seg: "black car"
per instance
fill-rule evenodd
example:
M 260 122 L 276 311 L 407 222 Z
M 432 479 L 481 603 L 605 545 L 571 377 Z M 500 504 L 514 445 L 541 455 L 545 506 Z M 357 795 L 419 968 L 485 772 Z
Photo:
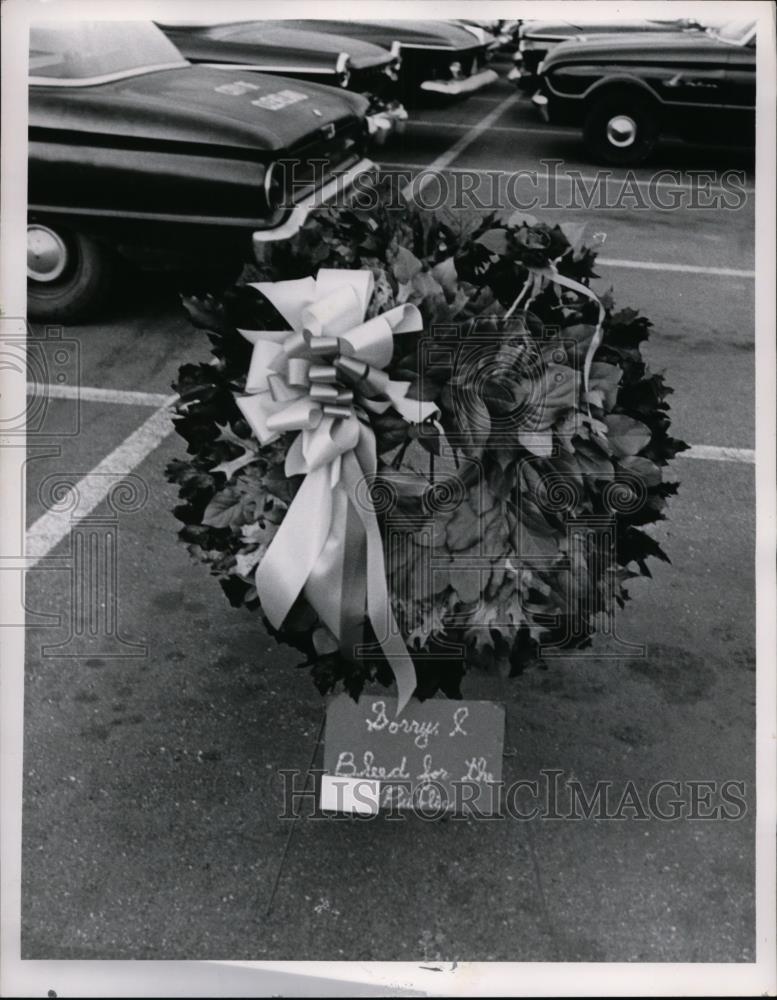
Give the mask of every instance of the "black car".
M 699 23 L 691 19 L 667 20 L 641 19 L 630 19 L 609 22 L 583 20 L 571 21 L 524 21 L 517 29 L 518 40 L 513 67 L 507 77 L 521 89 L 530 90 L 536 87 L 538 67 L 553 48 L 562 42 L 602 34 L 635 34 L 645 32 L 676 32 L 680 30 L 697 31 L 704 30 Z
M 359 94 L 291 79 L 191 66 L 157 27 L 149 22 L 62 22 L 32 26 L 30 38 L 28 246 L 28 308 L 31 318 L 66 320 L 85 314 L 106 296 L 119 257 L 150 267 L 211 269 L 238 266 L 256 244 L 288 237 L 298 230 L 313 205 L 345 189 L 373 166 L 365 157 L 367 100 Z
M 405 20 L 301 20 L 296 22 L 299 26 L 319 33 L 345 35 L 398 51 L 402 61 L 401 83 L 403 100 L 409 101 L 420 94 L 458 97 L 478 90 L 497 79 L 497 74 L 486 65 L 492 57 L 493 36 L 479 27 L 443 21 Z
M 344 88 L 363 94 L 369 98 L 368 124 L 375 140 L 381 142 L 395 129 L 401 130 L 408 116 L 399 100 L 400 57 L 397 44 L 390 50 L 357 38 L 326 34 L 300 28 L 295 21 L 213 21 L 156 22 L 167 36 L 190 62 L 243 73 L 255 71 Z
M 585 146 L 596 159 L 613 164 L 634 164 L 646 159 L 662 135 L 735 146 L 754 143 L 755 127 L 756 28 L 754 22 L 738 21 L 700 32 L 644 33 L 637 35 L 592 36 L 582 41 L 562 43 L 550 53 L 539 71 L 540 90 L 531 98 L 546 122 L 582 125 Z

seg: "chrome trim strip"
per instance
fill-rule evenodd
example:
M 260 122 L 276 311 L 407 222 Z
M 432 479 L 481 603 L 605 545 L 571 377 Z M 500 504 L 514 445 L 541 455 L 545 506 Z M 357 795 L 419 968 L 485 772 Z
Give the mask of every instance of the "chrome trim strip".
M 252 238 L 255 248 L 261 244 L 288 239 L 298 232 L 312 210 L 351 186 L 356 178 L 375 169 L 376 165 L 369 159 L 363 158 L 346 171 L 334 177 L 328 182 L 295 205 L 287 219 L 279 225 L 270 229 L 254 231 Z
M 77 208 L 66 206 L 31 204 L 28 208 L 28 214 L 46 216 L 56 215 L 93 217 L 135 221 L 143 221 L 184 224 L 226 226 L 250 229 L 260 224 L 262 220 L 255 217 L 212 216 L 146 212 L 123 209 Z
M 486 86 L 499 78 L 495 71 L 489 69 L 459 80 L 449 80 L 443 81 L 431 80 L 422 82 L 419 88 L 424 91 L 453 95 L 471 92 Z
M 454 46 L 450 45 L 436 45 L 432 44 L 410 43 L 401 42 L 401 48 L 424 50 L 447 51 L 455 52 L 460 50 Z M 472 46 L 474 49 L 476 46 Z
M 543 72 L 543 79 L 548 89 L 553 96 L 565 101 L 583 101 L 598 89 L 616 83 L 629 83 L 648 93 L 659 103 L 668 107 L 686 107 L 701 110 L 718 109 L 755 111 L 754 105 L 746 105 L 690 101 L 668 100 L 650 84 L 655 81 L 648 82 L 639 77 L 621 74 L 613 76 L 608 76 L 596 81 L 581 94 L 572 94 L 560 91 L 553 85 L 551 73 Z M 665 81 L 657 81 L 659 84 Z
M 302 66 L 295 66 L 281 65 L 277 66 L 258 64 L 242 64 L 222 63 L 202 62 L 195 64 L 203 67 L 233 71 L 258 72 L 300 72 L 325 75 L 335 75 L 336 69 L 334 65 L 331 69 Z

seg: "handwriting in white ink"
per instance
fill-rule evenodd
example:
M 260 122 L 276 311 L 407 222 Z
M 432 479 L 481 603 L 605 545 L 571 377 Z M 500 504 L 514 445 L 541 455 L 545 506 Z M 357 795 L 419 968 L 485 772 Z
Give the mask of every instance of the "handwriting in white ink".
M 422 783 L 437 782 L 448 778 L 448 771 L 443 768 L 432 770 L 432 754 L 425 754 L 423 760 L 423 772 L 417 776 L 417 780 Z
M 407 758 L 403 756 L 399 765 L 389 768 L 374 764 L 375 756 L 372 751 L 364 751 L 360 769 L 359 770 L 352 751 L 343 751 L 339 754 L 335 769 L 335 776 L 357 777 L 375 779 L 385 779 L 390 778 L 409 779 L 410 775 L 407 769 Z
M 371 708 L 374 718 L 365 720 L 369 732 L 386 730 L 392 735 L 399 733 L 415 735 L 414 742 L 418 748 L 423 749 L 428 746 L 430 736 L 436 736 L 439 730 L 439 722 L 425 722 L 412 719 L 389 720 L 386 714 L 385 701 L 379 700 L 372 703 Z
M 473 757 L 465 761 L 465 765 L 467 769 L 466 773 L 462 776 L 462 781 L 486 782 L 493 782 L 493 774 L 486 769 L 487 762 L 486 757 Z
M 454 729 L 448 734 L 450 738 L 456 735 L 456 734 L 467 735 L 466 731 L 462 728 L 461 724 L 468 716 L 469 710 L 466 706 L 461 706 L 455 710 L 453 715 Z

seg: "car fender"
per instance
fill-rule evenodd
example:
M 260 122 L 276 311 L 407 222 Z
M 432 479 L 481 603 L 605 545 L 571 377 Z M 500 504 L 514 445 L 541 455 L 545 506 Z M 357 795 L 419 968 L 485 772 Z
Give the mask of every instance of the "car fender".
M 666 103 L 658 91 L 643 79 L 630 74 L 624 73 L 605 78 L 593 84 L 584 95 L 585 102 L 589 103 L 596 98 L 605 90 L 630 90 L 640 92 L 642 96 L 647 96 L 655 103 L 661 105 Z
M 561 91 L 554 87 L 551 75 L 545 75 L 545 81 L 549 91 L 554 97 L 568 101 L 579 101 L 583 103 L 588 103 L 604 89 L 628 89 L 641 91 L 644 95 L 648 96 L 658 104 L 666 103 L 658 92 L 643 79 L 632 74 L 622 72 L 603 77 L 593 83 L 582 92 L 575 94 Z

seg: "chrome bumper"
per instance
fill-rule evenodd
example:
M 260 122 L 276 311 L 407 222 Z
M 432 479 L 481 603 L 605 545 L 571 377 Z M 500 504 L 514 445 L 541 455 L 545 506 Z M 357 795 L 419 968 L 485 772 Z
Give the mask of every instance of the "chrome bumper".
M 538 91 L 532 96 L 531 101 L 537 109 L 543 121 L 547 123 L 551 120 L 550 119 L 548 108 L 548 99 L 545 95 Z
M 439 81 L 435 80 L 424 81 L 419 85 L 422 91 L 438 93 L 449 95 L 458 95 L 478 90 L 498 79 L 498 75 L 494 70 L 488 69 L 461 79 Z
M 366 175 L 376 170 L 376 163 L 364 157 L 345 172 L 337 175 L 320 188 L 316 189 L 293 207 L 289 216 L 280 224 L 270 229 L 253 231 L 252 238 L 255 253 L 260 251 L 262 244 L 277 242 L 291 238 L 301 229 L 311 211 L 338 195 L 347 191 L 358 177 Z
M 367 122 L 369 135 L 372 142 L 377 145 L 382 145 L 393 132 L 400 133 L 404 132 L 408 116 L 407 112 L 402 104 L 392 107 L 367 116 Z

